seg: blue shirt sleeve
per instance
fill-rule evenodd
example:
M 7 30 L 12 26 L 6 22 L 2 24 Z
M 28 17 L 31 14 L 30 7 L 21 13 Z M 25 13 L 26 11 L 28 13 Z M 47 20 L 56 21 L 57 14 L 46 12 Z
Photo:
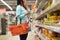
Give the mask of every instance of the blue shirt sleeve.
M 16 11 L 16 17 L 19 17 L 20 13 L 20 8 L 21 7 L 17 6 Z

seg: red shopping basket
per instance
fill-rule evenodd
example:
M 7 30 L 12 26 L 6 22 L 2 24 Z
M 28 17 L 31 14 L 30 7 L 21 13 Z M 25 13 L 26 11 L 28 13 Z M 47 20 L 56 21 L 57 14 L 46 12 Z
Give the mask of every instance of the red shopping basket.
M 28 24 L 26 23 L 22 23 L 24 24 L 20 24 L 16 26 L 9 26 L 9 31 L 10 29 L 11 33 L 13 36 L 18 35 L 22 35 L 28 33 L 29 29 L 28 31 Z

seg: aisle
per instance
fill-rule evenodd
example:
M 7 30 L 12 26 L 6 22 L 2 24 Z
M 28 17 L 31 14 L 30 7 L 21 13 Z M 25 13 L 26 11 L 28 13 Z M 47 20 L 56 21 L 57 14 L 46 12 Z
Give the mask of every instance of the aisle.
M 0 35 L 0 40 L 8 40 L 7 35 Z
M 0 36 L 0 40 L 19 40 L 19 36 L 12 36 L 10 32 L 7 32 L 7 35 L 2 35 Z M 29 32 L 27 40 L 34 40 L 34 37 L 33 32 Z
M 12 36 L 10 32 L 8 32 L 8 40 L 19 40 L 19 36 Z M 32 32 L 29 32 L 27 40 L 34 40 L 34 36 Z

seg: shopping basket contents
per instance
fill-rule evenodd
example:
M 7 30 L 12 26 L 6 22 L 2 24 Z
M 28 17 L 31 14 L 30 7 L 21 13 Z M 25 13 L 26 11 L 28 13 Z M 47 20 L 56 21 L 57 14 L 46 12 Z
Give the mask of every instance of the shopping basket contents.
M 24 24 L 20 24 L 13 26 L 9 26 L 9 29 L 11 33 L 13 36 L 18 35 L 22 35 L 28 33 L 29 29 L 28 28 L 28 23 L 22 23 Z

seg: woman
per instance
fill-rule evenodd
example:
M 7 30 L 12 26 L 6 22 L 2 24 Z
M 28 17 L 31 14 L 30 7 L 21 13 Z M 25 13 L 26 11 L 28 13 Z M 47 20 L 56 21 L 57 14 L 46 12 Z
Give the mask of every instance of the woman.
M 19 0 L 19 3 L 16 9 L 16 14 L 17 20 L 17 24 L 19 24 L 27 22 L 27 19 L 26 15 L 28 15 L 29 14 L 27 10 L 28 6 L 27 5 L 26 0 Z M 28 33 L 25 34 L 21 35 L 20 36 L 20 40 L 26 40 Z M 20 20 L 21 18 L 21 22 Z

